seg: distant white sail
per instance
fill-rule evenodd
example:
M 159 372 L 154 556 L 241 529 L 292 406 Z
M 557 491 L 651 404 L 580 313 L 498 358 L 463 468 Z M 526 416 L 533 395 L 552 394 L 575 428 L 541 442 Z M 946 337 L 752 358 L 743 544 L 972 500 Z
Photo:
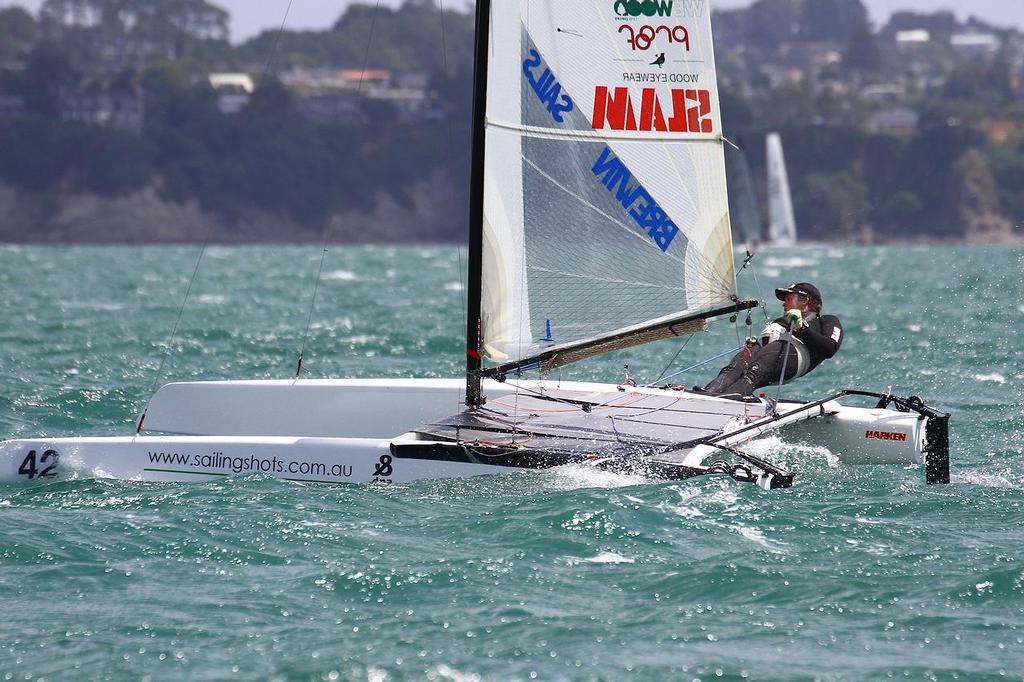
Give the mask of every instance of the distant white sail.
M 781 137 L 776 133 L 770 133 L 766 139 L 769 205 L 769 227 L 768 232 L 769 244 L 783 246 L 795 244 L 797 240 L 796 225 Z
M 607 0 L 503 0 L 492 5 L 489 34 L 481 317 L 484 356 L 495 362 L 514 362 L 553 347 L 568 347 L 615 338 L 605 349 L 649 341 L 658 324 L 663 335 L 689 333 L 702 325 L 669 328 L 677 319 L 733 304 L 736 289 L 709 2 L 705 0 L 660 0 L 642 3 Z
M 763 238 L 763 229 L 753 182 L 746 155 L 742 148 L 726 148 L 726 165 L 728 177 L 731 216 L 733 226 L 738 228 L 738 234 L 748 244 L 760 243 Z

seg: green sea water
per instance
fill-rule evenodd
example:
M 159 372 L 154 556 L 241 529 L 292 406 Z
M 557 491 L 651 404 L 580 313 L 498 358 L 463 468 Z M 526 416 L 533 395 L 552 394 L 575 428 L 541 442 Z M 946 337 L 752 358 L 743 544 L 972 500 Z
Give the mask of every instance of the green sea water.
M 928 487 L 921 467 L 851 467 L 837 464 L 827 451 L 773 436 L 752 446 L 796 470 L 794 489 L 768 492 L 717 478 L 668 484 L 574 468 L 390 487 L 304 485 L 249 475 L 209 483 L 153 484 L 96 479 L 0 486 L 0 675 L 3 679 L 336 680 L 1024 679 L 1024 352 L 1024 249 L 934 248 L 839 248 L 761 253 L 739 279 L 742 294 L 770 299 L 772 287 L 806 279 L 817 283 L 848 332 L 841 354 L 783 394 L 809 398 L 847 387 L 915 394 L 952 413 L 953 484 Z M 175 379 L 288 378 L 304 345 L 308 377 L 458 376 L 463 349 L 463 258 L 455 247 L 332 247 L 326 255 L 315 308 L 309 313 L 321 254 L 319 248 L 208 248 L 182 309 L 200 247 L 93 248 L 0 247 L 0 436 L 126 434 L 154 385 Z M 626 362 L 639 381 L 656 380 L 685 342 L 673 340 L 563 370 L 564 378 L 617 381 Z M 723 320 L 687 344 L 671 367 L 677 370 L 727 350 L 737 340 L 734 326 Z M 705 383 L 718 369 L 710 364 L 682 377 L 686 383 Z

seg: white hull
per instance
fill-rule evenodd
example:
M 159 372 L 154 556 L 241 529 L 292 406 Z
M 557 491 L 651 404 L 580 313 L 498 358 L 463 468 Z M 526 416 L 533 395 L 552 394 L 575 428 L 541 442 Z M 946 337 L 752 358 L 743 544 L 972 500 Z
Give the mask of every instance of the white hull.
M 504 472 L 522 468 L 470 461 L 450 461 L 404 455 L 411 443 L 429 447 L 433 442 L 413 430 L 460 411 L 464 383 L 457 380 L 339 380 L 331 381 L 262 381 L 177 383 L 164 386 L 151 399 L 140 436 L 24 439 L 0 442 L 0 481 L 53 480 L 68 476 L 99 477 L 149 481 L 201 481 L 230 475 L 263 474 L 291 481 L 335 483 L 400 483 L 429 478 L 452 478 Z M 686 400 L 689 409 L 664 418 L 693 420 L 695 412 L 722 420 L 722 413 L 741 413 L 712 435 L 721 435 L 716 445 L 733 448 L 776 429 L 791 431 L 798 440 L 827 447 L 842 462 L 852 464 L 923 464 L 926 456 L 926 419 L 912 413 L 844 406 L 835 401 L 805 409 L 798 403 L 786 403 L 777 408 L 782 418 L 765 417 L 769 405 L 763 402 L 741 405 L 721 398 L 664 390 L 581 383 L 521 382 L 523 394 L 557 394 L 558 398 L 619 405 L 642 398 Z M 698 468 L 723 458 L 723 447 L 699 445 L 667 454 L 660 460 Z M 484 383 L 488 404 L 497 406 L 515 400 L 516 383 Z

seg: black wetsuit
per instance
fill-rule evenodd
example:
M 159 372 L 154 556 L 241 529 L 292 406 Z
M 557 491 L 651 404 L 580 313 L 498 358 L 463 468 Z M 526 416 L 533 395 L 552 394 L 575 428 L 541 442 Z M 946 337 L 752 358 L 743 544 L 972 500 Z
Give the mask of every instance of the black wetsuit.
M 733 394 L 752 395 L 756 389 L 779 382 L 787 342 L 785 333 L 789 328 L 789 323 L 785 316 L 777 319 L 766 327 L 759 345 L 743 349 L 732 360 L 704 390 L 717 395 Z M 842 344 L 843 332 L 839 319 L 831 315 L 820 316 L 809 312 L 804 318 L 805 323 L 802 329 L 793 333 L 794 340 L 789 345 L 789 353 L 785 363 L 785 382 L 812 371 L 825 360 L 834 356 Z

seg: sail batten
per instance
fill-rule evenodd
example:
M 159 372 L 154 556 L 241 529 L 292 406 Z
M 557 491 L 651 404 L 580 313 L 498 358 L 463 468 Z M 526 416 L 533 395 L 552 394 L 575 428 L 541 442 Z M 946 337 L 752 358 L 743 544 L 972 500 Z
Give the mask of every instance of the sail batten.
M 577 357 L 579 348 L 605 348 L 609 339 L 630 339 L 628 346 L 684 331 L 671 325 L 735 303 L 736 286 L 726 190 L 722 131 L 711 37 L 709 2 L 663 0 L 652 15 L 632 11 L 633 4 L 601 0 L 508 0 L 490 8 L 490 52 L 484 120 L 486 148 L 484 170 L 479 349 L 490 363 L 515 364 L 562 347 L 562 358 Z M 687 334 L 703 325 L 689 324 Z
M 576 140 L 580 139 L 599 140 L 607 142 L 635 140 L 635 137 L 627 135 L 616 135 L 585 131 L 556 131 L 547 128 L 521 125 L 505 121 L 497 121 L 488 119 L 487 127 L 500 128 L 530 136 L 553 139 Z M 653 134 L 644 139 L 649 142 L 657 142 L 662 144 L 681 143 L 693 144 L 698 142 L 708 144 L 723 144 L 724 138 L 720 136 L 696 136 L 690 137 L 675 135 L 665 135 Z

